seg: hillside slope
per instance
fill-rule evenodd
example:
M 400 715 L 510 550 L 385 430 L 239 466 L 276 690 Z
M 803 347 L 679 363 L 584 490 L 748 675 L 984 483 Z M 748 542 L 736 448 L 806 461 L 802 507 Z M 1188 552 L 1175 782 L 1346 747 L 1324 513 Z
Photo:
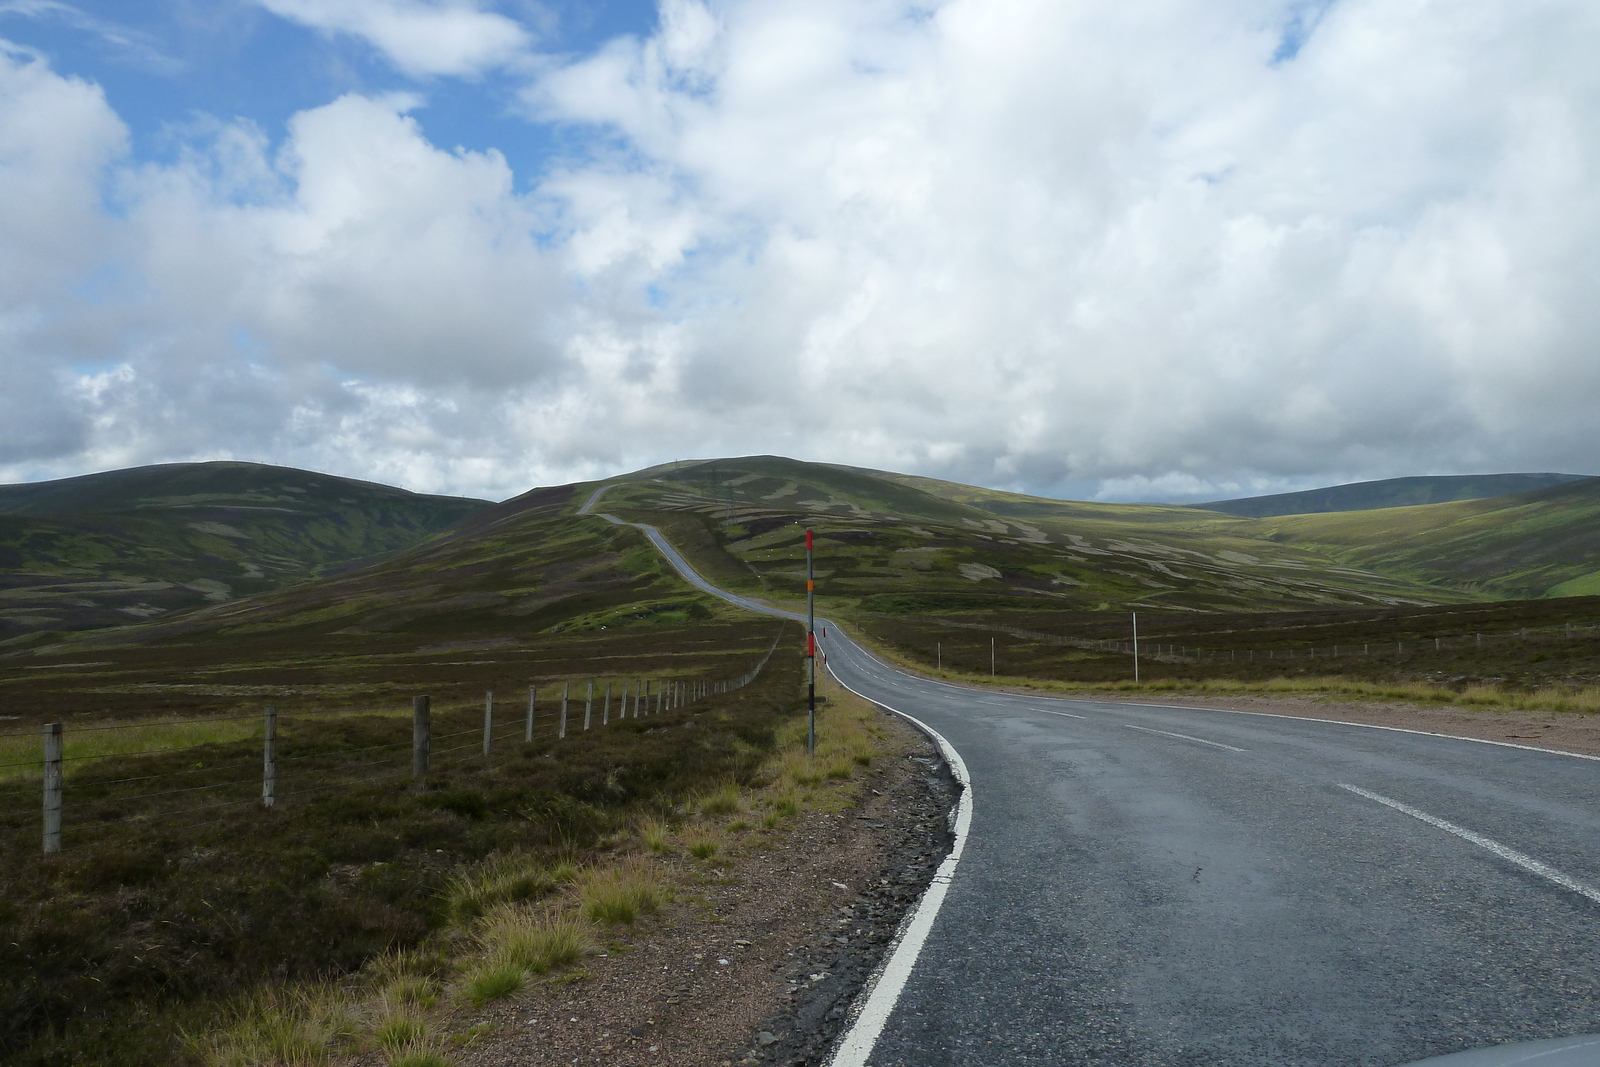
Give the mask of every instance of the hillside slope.
M 662 526 L 709 576 L 733 589 L 786 599 L 803 596 L 802 525 L 817 530 L 819 591 L 836 609 L 904 613 L 1005 608 L 1257 610 L 1318 605 L 1356 607 L 1472 600 L 1472 593 L 1435 589 L 1343 564 L 1316 551 L 1263 539 L 1252 521 L 1175 507 L 1049 501 L 864 470 L 764 456 L 694 462 L 627 475 L 606 490 L 601 510 Z
M 1504 496 L 1534 491 L 1582 480 L 1587 476 L 1551 473 L 1409 477 L 1346 484 L 1298 492 L 1219 501 L 1189 506 L 1244 517 L 1271 517 L 1289 515 L 1383 509 Z
M 252 463 L 216 462 L 153 466 L 40 483 L 0 486 L 0 640 L 31 632 L 73 630 L 121 624 L 283 587 L 406 548 L 488 506 L 486 501 L 418 494 L 387 486 L 311 472 Z
M 1600 479 L 1587 479 L 1555 487 L 1511 496 L 1403 508 L 1255 520 L 1254 534 L 1262 538 L 1315 551 L 1350 564 L 1412 581 L 1504 598 L 1600 594 Z

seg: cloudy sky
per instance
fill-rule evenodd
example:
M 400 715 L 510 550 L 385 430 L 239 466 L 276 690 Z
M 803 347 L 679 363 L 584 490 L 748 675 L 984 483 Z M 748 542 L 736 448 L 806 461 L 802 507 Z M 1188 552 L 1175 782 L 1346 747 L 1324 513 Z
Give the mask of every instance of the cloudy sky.
M 284 463 L 437 491 L 494 497 L 676 458 L 768 453 L 881 467 L 1056 495 L 1121 499 L 1204 499 L 1403 474 L 1600 470 L 1600 7 L 1591 0 L 660 0 L 0 0 L 0 481 L 22 481 L 153 462 L 230 457 Z

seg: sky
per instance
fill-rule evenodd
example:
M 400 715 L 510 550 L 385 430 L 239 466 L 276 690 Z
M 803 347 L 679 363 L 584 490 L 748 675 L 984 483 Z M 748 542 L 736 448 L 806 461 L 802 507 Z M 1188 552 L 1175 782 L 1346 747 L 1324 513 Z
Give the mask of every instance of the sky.
M 1521 471 L 1600 473 L 1600 7 L 1591 0 L 635 0 L 0 0 L 0 483 L 165 462 L 227 458 L 280 463 L 436 492 L 495 498 L 679 459 L 768 453 L 908 472 L 1045 495 L 1112 500 L 1207 500 L 1393 476 Z

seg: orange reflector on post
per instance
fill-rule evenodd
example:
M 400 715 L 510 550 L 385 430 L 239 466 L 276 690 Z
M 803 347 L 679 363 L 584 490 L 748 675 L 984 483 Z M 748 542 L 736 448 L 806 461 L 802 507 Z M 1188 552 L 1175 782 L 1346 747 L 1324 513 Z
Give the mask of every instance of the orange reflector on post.
M 814 580 L 808 578 L 807 583 L 807 587 L 808 591 L 814 591 Z

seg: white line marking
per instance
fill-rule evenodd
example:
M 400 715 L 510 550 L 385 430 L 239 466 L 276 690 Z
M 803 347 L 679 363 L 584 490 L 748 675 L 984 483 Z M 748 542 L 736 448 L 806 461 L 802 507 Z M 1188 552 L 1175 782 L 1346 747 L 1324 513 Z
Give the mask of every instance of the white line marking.
M 1445 734 L 1436 732 L 1366 723 L 1361 723 L 1280 713 L 1247 711 L 1236 709 L 1202 708 L 1187 706 L 1115 701 L 1086 701 L 1095 703 L 1189 711 L 1218 712 L 1339 725 L 1464 741 L 1546 754 L 1552 754 L 1593 761 L 1600 761 L 1600 756 L 1479 738 Z
M 1575 880 L 1560 871 L 1491 839 L 1395 800 L 1351 784 L 1339 783 L 1341 788 L 1394 809 L 1404 814 L 1461 838 L 1562 887 L 1587 898 L 1596 903 L 1600 903 L 1600 891 Z
M 961 789 L 953 829 L 954 847 L 940 865 L 913 912 L 902 923 L 879 968 L 868 979 L 847 1017 L 848 1029 L 829 1062 L 831 1067 L 864 1067 L 909 978 L 938 913 L 966 843 L 973 810 L 971 781 L 961 756 L 941 734 L 909 714 L 874 701 L 905 718 L 936 740 Z M 840 685 L 871 700 L 839 680 Z
M 1045 709 L 1032 709 L 1039 713 L 1083 720 L 1089 718 L 1086 716 L 1073 714 Z
M 1131 725 L 1123 723 L 1126 728 L 1185 740 L 1241 753 L 1248 750 L 1233 746 L 1184 734 L 1162 730 Z

